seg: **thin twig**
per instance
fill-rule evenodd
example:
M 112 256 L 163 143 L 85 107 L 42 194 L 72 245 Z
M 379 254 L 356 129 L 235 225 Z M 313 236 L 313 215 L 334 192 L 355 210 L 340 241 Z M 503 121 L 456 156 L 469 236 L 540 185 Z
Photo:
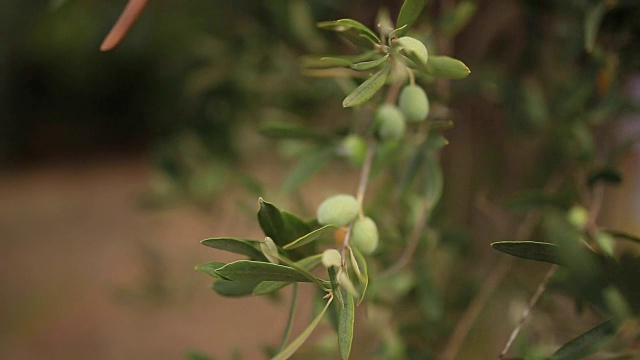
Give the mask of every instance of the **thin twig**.
M 367 151 L 360 175 L 358 186 L 356 192 L 356 197 L 359 208 L 359 217 L 363 218 L 363 203 L 369 179 L 375 156 L 377 145 L 376 139 L 372 137 L 368 142 Z M 343 262 L 346 260 L 345 254 L 349 244 L 353 222 L 348 227 L 346 231 L 343 244 L 341 250 Z
M 100 51 L 108 51 L 116 47 L 122 40 L 132 27 L 140 15 L 147 4 L 147 0 L 129 0 L 125 8 L 115 24 L 103 41 L 100 47 Z
M 503 349 L 498 357 L 499 360 L 503 360 L 509 350 L 530 314 L 532 309 L 534 308 L 544 292 L 545 292 L 548 283 L 551 278 L 555 273 L 558 267 L 555 263 L 548 271 L 543 280 L 539 285 L 536 290 L 533 296 L 524 310 L 518 323 L 511 333 L 508 340 Z
M 379 275 L 381 277 L 386 277 L 399 271 L 409 263 L 418 246 L 420 238 L 426 227 L 427 220 L 430 213 L 430 205 L 425 203 L 419 209 L 420 212 L 413 227 L 405 248 L 396 262 Z
M 456 326 L 441 356 L 442 359 L 450 360 L 455 358 L 463 344 L 472 326 L 492 294 L 493 294 L 513 265 L 515 259 L 510 256 L 502 256 L 486 278 L 482 283 L 482 286 L 461 317 Z M 518 227 L 515 235 L 517 239 L 521 239 L 528 238 L 531 234 L 541 215 L 539 211 L 533 211 L 528 213 L 524 220 Z M 562 179 L 560 176 L 552 176 L 547 182 L 542 190 L 546 193 L 550 193 L 559 187 Z
M 491 296 L 495 291 L 511 268 L 515 258 L 510 257 L 500 257 L 493 269 L 490 272 L 486 279 L 483 280 L 482 285 L 478 293 L 471 302 L 457 323 L 455 328 L 440 358 L 450 360 L 455 358 L 475 321 Z
M 448 360 L 455 358 L 463 344 L 472 326 L 492 294 L 493 294 L 513 265 L 515 259 L 510 256 L 504 256 L 499 259 L 494 267 L 482 282 L 482 286 L 465 311 L 458 322 L 440 358 Z M 530 212 L 518 228 L 516 232 L 517 239 L 528 237 L 532 231 L 539 218 L 539 213 L 535 212 Z
M 362 206 L 368 183 L 369 177 L 373 163 L 377 146 L 377 142 L 375 138 L 372 137 L 368 142 L 367 151 L 364 163 L 361 172 L 358 186 L 357 190 L 356 195 L 357 200 L 360 207 L 360 211 L 362 214 Z

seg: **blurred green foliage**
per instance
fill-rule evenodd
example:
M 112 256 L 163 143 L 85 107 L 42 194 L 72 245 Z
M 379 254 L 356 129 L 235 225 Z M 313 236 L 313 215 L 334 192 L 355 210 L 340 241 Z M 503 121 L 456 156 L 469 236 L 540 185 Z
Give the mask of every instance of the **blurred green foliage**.
M 621 163 L 639 137 L 621 115 L 638 112 L 638 101 L 628 96 L 640 66 L 640 5 L 634 0 L 604 1 L 587 0 L 555 1 L 511 0 L 446 2 L 431 0 L 411 34 L 427 43 L 430 54 L 455 55 L 474 71 L 467 81 L 452 83 L 448 92 L 430 78 L 418 78 L 433 93 L 435 128 L 455 119 L 455 126 L 444 133 L 452 145 L 442 150 L 444 192 L 420 239 L 412 263 L 401 272 L 370 279 L 370 331 L 383 345 L 374 349 L 392 357 L 433 358 L 445 349 L 467 308 L 481 292 L 498 256 L 488 245 L 499 240 L 536 240 L 568 248 L 558 255 L 572 264 L 555 275 L 549 287 L 570 295 L 585 318 L 601 321 L 637 315 L 638 294 L 634 284 L 639 268 L 637 244 L 620 245 L 621 239 L 638 239 L 632 235 L 608 237 L 597 222 L 594 228 L 575 227 L 575 207 L 593 208 L 601 188 L 626 180 Z M 148 200 L 154 205 L 185 198 L 207 206 L 228 180 L 240 176 L 236 164 L 245 151 L 274 151 L 247 134 L 258 130 L 273 135 L 275 121 L 303 140 L 287 143 L 299 163 L 285 183 L 285 191 L 304 190 L 303 183 L 322 165 L 344 170 L 329 161 L 339 154 L 345 134 L 363 130 L 342 120 L 340 102 L 355 83 L 305 77 L 300 70 L 299 57 L 306 54 L 353 53 L 352 47 L 315 28 L 315 22 L 352 17 L 372 27 L 379 5 L 384 4 L 396 15 L 401 2 L 285 0 L 263 1 L 153 1 L 125 41 L 114 51 L 103 55 L 96 50 L 124 3 L 67 0 L 52 8 L 34 1 L 0 3 L 0 152 L 4 165 L 57 153 L 69 157 L 92 153 L 149 149 L 159 172 Z M 370 195 L 370 214 L 378 220 L 383 242 L 372 273 L 393 264 L 402 253 L 421 204 L 402 192 L 409 187 L 427 186 L 423 179 L 406 183 L 413 164 L 434 167 L 430 151 L 445 144 L 435 136 L 420 143 L 419 151 L 380 152 L 385 171 L 377 175 L 383 190 Z M 465 359 L 494 357 L 517 319 L 508 312 L 530 296 L 546 268 L 518 261 L 485 310 L 502 319 L 479 320 L 460 356 Z M 517 349 L 522 354 L 548 355 L 572 338 L 565 323 L 550 331 L 543 319 L 554 314 L 549 304 L 531 319 L 531 329 Z M 607 350 L 615 354 L 635 340 L 617 336 Z M 525 232 L 518 231 L 530 213 L 545 213 Z M 583 240 L 600 256 L 594 260 L 583 250 Z M 594 331 L 612 337 L 608 322 Z M 448 47 L 437 43 L 440 37 L 452 38 Z M 394 197 L 401 198 L 394 207 L 386 206 Z M 591 328 L 580 323 L 578 334 Z M 321 342 L 315 354 L 323 354 Z

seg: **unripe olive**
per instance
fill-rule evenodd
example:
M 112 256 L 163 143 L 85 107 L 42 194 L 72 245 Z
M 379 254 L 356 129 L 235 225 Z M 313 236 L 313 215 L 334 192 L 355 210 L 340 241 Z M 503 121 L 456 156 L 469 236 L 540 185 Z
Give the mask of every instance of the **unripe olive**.
M 420 86 L 414 85 L 408 85 L 403 88 L 399 96 L 398 105 L 408 122 L 419 122 L 425 120 L 429 112 L 429 104 L 427 96 L 424 90 Z
M 403 113 L 395 106 L 387 104 L 383 104 L 378 109 L 375 115 L 375 121 L 380 139 L 385 140 L 398 140 L 402 138 L 406 130 L 406 125 Z
M 356 166 L 361 166 L 364 162 L 366 154 L 367 148 L 367 143 L 362 137 L 357 135 L 351 134 L 344 138 L 341 144 L 341 149 L 343 153 L 347 158 L 352 165 Z
M 364 254 L 370 254 L 374 252 L 378 246 L 379 240 L 379 236 L 377 227 L 374 221 L 368 217 L 363 218 L 355 221 L 352 229 L 350 241 Z
M 340 194 L 328 198 L 321 203 L 317 210 L 317 220 L 320 225 L 328 225 L 343 226 L 353 221 L 357 216 L 359 212 L 359 206 L 356 198 L 351 195 L 345 194 Z

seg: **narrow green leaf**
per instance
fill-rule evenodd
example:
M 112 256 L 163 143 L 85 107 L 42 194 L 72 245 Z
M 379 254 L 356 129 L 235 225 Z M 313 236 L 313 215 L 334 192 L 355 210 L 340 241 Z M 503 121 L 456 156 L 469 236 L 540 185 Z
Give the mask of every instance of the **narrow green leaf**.
M 381 65 L 388 59 L 389 55 L 388 54 L 384 56 L 374 60 L 361 62 L 357 63 L 351 65 L 350 68 L 357 71 L 363 71 L 370 70 L 377 67 Z
M 265 234 L 267 236 L 273 239 L 276 244 L 280 246 L 286 244 L 284 222 L 280 210 L 274 205 L 259 198 L 259 210 L 257 215 L 260 226 Z
M 453 10 L 442 16 L 439 25 L 442 33 L 446 35 L 448 38 L 452 38 L 462 30 L 469 22 L 475 13 L 477 8 L 477 4 L 475 1 L 463 0 L 457 4 Z
M 300 60 L 301 66 L 308 69 L 323 69 L 340 67 L 343 68 L 349 68 L 352 64 L 365 61 L 369 61 L 379 56 L 379 52 L 371 50 L 373 51 L 367 51 L 361 54 L 355 55 L 344 55 L 336 56 L 338 55 L 324 56 L 303 56 Z
M 426 140 L 414 149 L 416 150 L 412 153 L 411 157 L 403 171 L 399 181 L 397 182 L 395 190 L 396 194 L 401 194 L 405 192 L 413 182 L 416 176 L 424 161 L 427 154 L 427 142 Z
M 319 239 L 329 234 L 332 234 L 336 227 L 332 225 L 326 225 L 305 235 L 288 244 L 283 247 L 286 250 L 294 249 L 303 246 Z
M 220 279 L 215 281 L 211 287 L 214 291 L 223 296 L 230 297 L 237 297 L 251 295 L 254 289 L 260 282 L 251 280 L 241 281 L 231 281 Z
M 277 281 L 300 282 L 307 282 L 312 281 L 301 272 L 290 267 L 277 264 L 256 261 L 244 260 L 240 260 L 227 264 L 214 272 L 224 279 L 235 281 L 245 281 L 249 280 L 262 281 Z
M 516 194 L 507 200 L 505 204 L 509 209 L 522 212 L 527 212 L 535 209 L 539 209 L 549 207 L 554 207 L 563 205 L 560 199 L 552 197 L 539 190 L 526 190 Z
M 312 128 L 303 125 L 281 122 L 269 122 L 259 126 L 259 132 L 264 136 L 274 139 L 293 139 L 310 140 L 324 142 L 330 141 L 332 136 L 323 134 Z
M 585 48 L 588 53 L 592 52 L 595 46 L 598 31 L 602 20 L 606 11 L 606 2 L 602 1 L 597 5 L 590 10 L 585 18 L 584 27 Z
M 292 282 L 286 281 L 263 281 L 255 287 L 253 291 L 253 295 L 260 296 L 269 294 L 281 289 L 293 283 Z
M 287 342 L 291 332 L 293 325 L 295 315 L 295 311 L 297 300 L 298 288 L 298 284 L 294 283 L 289 311 L 288 314 L 287 324 L 283 333 L 281 343 L 277 352 L 280 353 L 284 348 Z
M 354 62 L 350 60 L 345 58 L 340 57 L 328 56 L 324 56 L 322 57 L 307 57 L 303 58 L 302 66 L 306 68 L 313 69 L 323 69 L 340 67 L 341 68 L 349 68 Z
M 396 23 L 396 27 L 403 29 L 398 30 L 397 35 L 401 36 L 405 35 L 408 31 L 409 27 L 416 21 L 423 9 L 426 4 L 427 0 L 405 0 L 402 6 L 398 17 Z
M 587 182 L 588 186 L 591 187 L 600 182 L 603 182 L 608 184 L 617 185 L 622 182 L 622 175 L 620 171 L 615 168 L 607 167 L 598 170 L 590 174 L 589 178 Z
M 195 270 L 202 272 L 211 276 L 215 278 L 220 278 L 220 276 L 214 271 L 226 265 L 225 263 L 217 262 L 209 262 L 211 263 L 206 263 L 197 265 L 195 266 Z
M 301 332 L 299 336 L 295 339 L 278 354 L 271 359 L 273 360 L 285 360 L 294 354 L 307 339 L 320 322 L 327 310 L 329 306 L 332 302 L 333 298 L 331 298 L 320 312 L 305 329 Z
M 514 256 L 522 258 L 556 264 L 561 264 L 558 252 L 558 246 L 550 243 L 527 241 L 505 241 L 501 242 L 495 242 L 490 245 L 495 249 Z
M 341 291 L 339 296 L 342 296 L 341 304 L 337 305 L 340 307 L 338 317 L 338 342 L 340 354 L 342 359 L 345 360 L 349 358 L 349 356 L 353 340 L 355 312 L 354 297 L 346 291 Z
M 363 24 L 353 19 L 340 19 L 342 20 L 320 22 L 316 25 L 321 29 L 334 31 L 339 33 L 359 47 L 366 48 L 371 48 L 380 43 L 381 41 L 375 33 Z
M 250 241 L 241 239 L 231 238 L 211 238 L 200 241 L 204 245 L 213 248 L 247 256 L 255 260 L 266 260 L 262 253 L 252 245 Z
M 425 180 L 424 195 L 425 199 L 432 208 L 438 203 L 442 195 L 444 183 L 442 169 L 436 157 L 432 153 L 431 156 L 426 156 L 424 163 Z
M 607 233 L 617 238 L 628 240 L 633 242 L 640 243 L 640 237 L 630 234 L 626 232 L 615 230 L 603 230 L 603 232 Z
M 380 90 L 385 84 L 390 70 L 390 66 L 385 66 L 379 70 L 354 90 L 343 100 L 343 107 L 351 107 L 360 105 L 366 102 L 372 98 L 378 90 Z
M 361 273 L 357 275 L 361 285 L 360 293 L 360 297 L 358 300 L 358 306 L 362 302 L 365 296 L 368 287 L 369 279 L 368 268 L 366 260 L 362 253 L 356 248 L 350 248 L 357 262 L 357 265 Z
M 461 61 L 447 56 L 430 56 L 426 66 L 427 73 L 432 76 L 440 78 L 453 79 L 462 79 L 467 77 L 471 72 L 469 68 Z
M 313 152 L 303 157 L 292 171 L 287 176 L 283 183 L 281 191 L 285 193 L 289 193 L 296 190 L 307 180 L 315 174 L 335 156 L 334 146 L 329 146 Z
M 293 282 L 287 281 L 263 281 L 254 289 L 253 294 L 256 295 L 265 295 L 271 293 L 280 289 L 292 283 Z M 306 271 L 310 272 L 316 268 L 321 262 L 321 254 L 317 254 L 303 259 L 296 262 L 295 264 Z
M 612 321 L 606 321 L 583 334 L 575 338 L 564 345 L 551 356 L 550 360 L 579 359 L 584 358 L 597 351 L 600 345 L 615 334 L 617 328 Z

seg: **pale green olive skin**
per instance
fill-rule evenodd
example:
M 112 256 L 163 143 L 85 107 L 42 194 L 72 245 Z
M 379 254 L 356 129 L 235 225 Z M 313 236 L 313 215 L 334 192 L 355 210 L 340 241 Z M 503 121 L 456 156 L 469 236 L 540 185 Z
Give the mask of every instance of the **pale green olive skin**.
M 393 105 L 383 104 L 378 109 L 375 115 L 375 122 L 377 129 L 377 133 L 380 139 L 384 141 L 398 141 L 403 137 L 406 131 L 406 120 L 399 108 Z
M 398 106 L 404 115 L 406 120 L 409 122 L 422 122 L 427 118 L 430 108 L 428 98 L 424 90 L 420 86 L 414 85 L 408 85 L 403 88 L 399 96 Z
M 341 144 L 342 149 L 344 154 L 347 158 L 350 163 L 355 166 L 361 166 L 364 162 L 366 156 L 367 148 L 367 144 L 364 138 L 360 136 L 351 134 L 344 138 Z
M 324 225 L 344 226 L 352 222 L 358 216 L 359 208 L 358 202 L 354 196 L 346 194 L 338 194 L 340 195 L 335 195 L 328 198 L 321 203 L 317 210 L 317 220 L 319 224 Z
M 379 242 L 379 235 L 376 223 L 370 217 L 365 217 L 355 221 L 352 228 L 350 242 L 363 253 L 368 255 L 372 253 L 377 249 Z

